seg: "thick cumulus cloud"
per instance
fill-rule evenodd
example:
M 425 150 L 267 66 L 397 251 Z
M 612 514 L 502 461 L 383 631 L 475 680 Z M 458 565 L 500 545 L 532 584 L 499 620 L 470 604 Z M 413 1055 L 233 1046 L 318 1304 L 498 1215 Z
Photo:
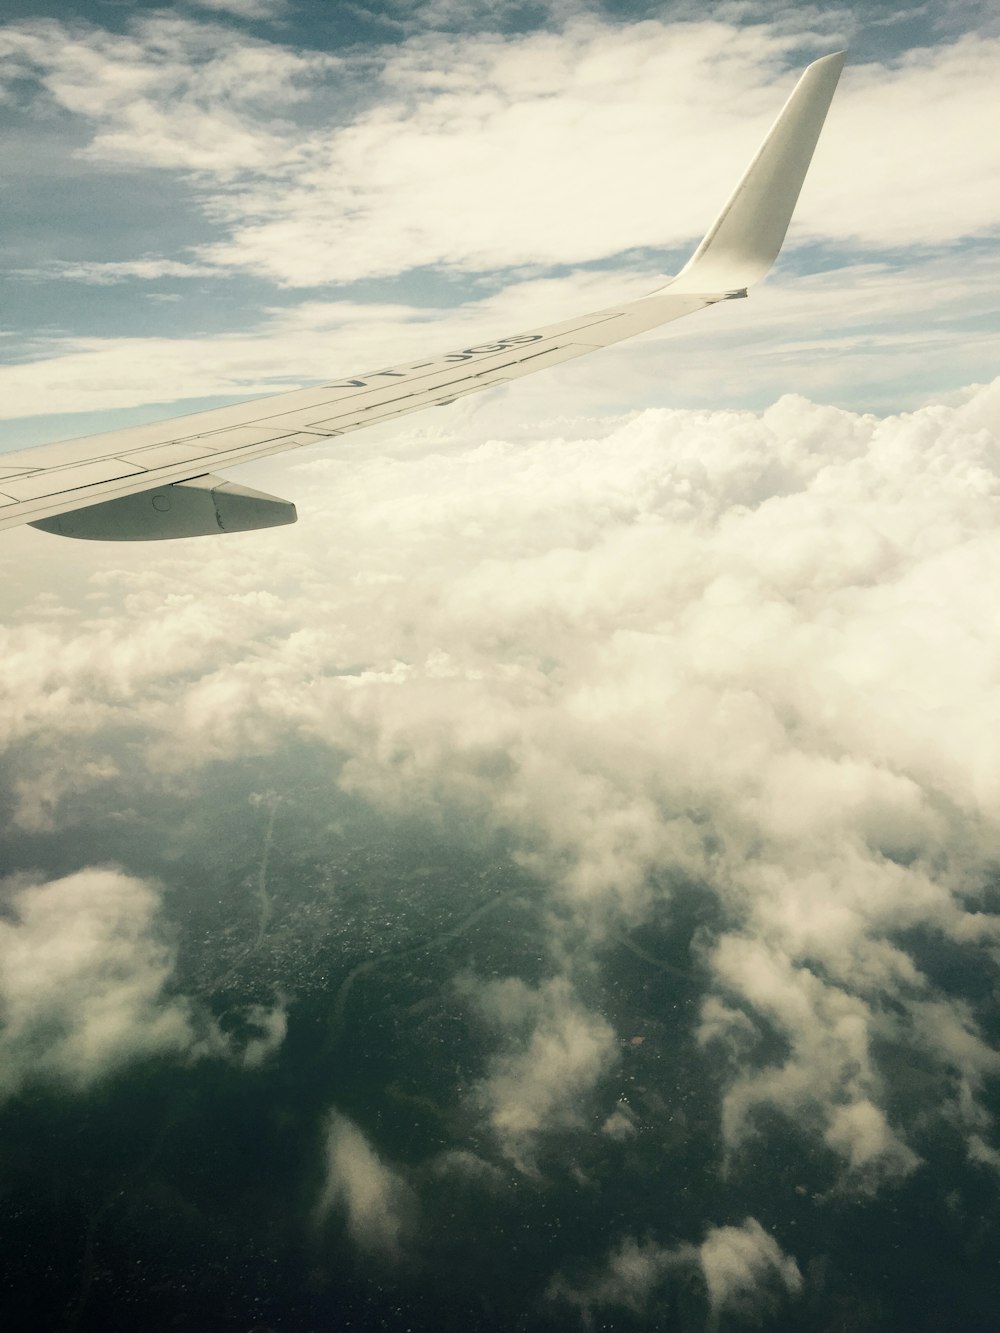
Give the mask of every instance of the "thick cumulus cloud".
M 996 1140 L 985 1093 L 999 1069 L 974 1000 L 935 970 L 920 940 L 988 961 L 999 941 L 989 886 L 999 846 L 995 587 L 1000 570 L 1000 382 L 910 414 L 879 420 L 787 397 L 763 413 L 659 411 L 490 432 L 489 412 L 422 427 L 369 454 L 353 443 L 288 469 L 303 518 L 298 528 L 159 551 L 84 549 L 75 560 L 87 612 L 52 597 L 68 547 L 31 532 L 10 534 L 11 568 L 33 550 L 49 593 L 6 629 L 3 666 L 15 816 L 32 828 L 44 817 L 70 827 L 80 803 L 58 780 L 69 757 L 91 759 L 90 790 L 112 782 L 124 732 L 155 774 L 265 751 L 291 735 L 326 743 L 343 756 L 342 784 L 385 810 L 418 811 L 457 827 L 463 818 L 511 834 L 517 858 L 550 887 L 549 980 L 499 982 L 469 996 L 472 1008 L 502 1039 L 481 1084 L 480 1110 L 511 1160 L 530 1167 L 549 1128 L 573 1131 L 571 1108 L 548 1077 L 555 1065 L 584 1099 L 610 1065 L 610 1031 L 574 988 L 606 940 L 663 912 L 671 882 L 693 883 L 718 914 L 695 940 L 703 994 L 692 1029 L 720 1082 L 724 1157 L 732 1167 L 768 1116 L 792 1122 L 828 1155 L 845 1183 L 868 1190 L 911 1173 L 924 1153 L 920 1126 L 937 1116 L 962 1135 L 974 1160 L 987 1164 Z M 893 1096 L 893 1071 L 914 1058 L 927 1070 L 926 1101 Z M 5 596 L 23 602 L 32 586 L 22 578 Z
M 218 1050 L 221 1044 L 184 997 L 171 997 L 165 989 L 175 964 L 172 951 L 156 933 L 159 896 L 150 884 L 115 870 L 93 868 L 45 884 L 8 881 L 2 888 L 5 919 L 0 922 L 0 1097 L 7 1098 L 33 1083 L 57 1083 L 79 1091 L 131 1061 L 155 1055 L 188 1055 Z
M 342 1217 L 353 1242 L 363 1251 L 394 1259 L 401 1257 L 403 1243 L 415 1219 L 415 1201 L 410 1188 L 398 1171 L 382 1159 L 356 1124 L 340 1112 L 332 1110 L 327 1119 L 324 1144 L 325 1172 L 315 1217 L 318 1224 L 323 1224 L 333 1212 Z
M 622 1307 L 640 1315 L 648 1314 L 659 1290 L 685 1273 L 696 1272 L 703 1283 L 709 1310 L 709 1327 L 716 1328 L 722 1315 L 731 1314 L 759 1323 L 762 1317 L 773 1313 L 781 1303 L 800 1294 L 804 1283 L 797 1263 L 754 1218 L 747 1218 L 741 1226 L 710 1227 L 701 1245 L 683 1243 L 672 1248 L 627 1236 L 609 1255 L 602 1270 L 576 1285 L 560 1275 L 550 1284 L 549 1297 L 576 1305 L 588 1326 L 594 1326 L 594 1313 L 606 1307 Z

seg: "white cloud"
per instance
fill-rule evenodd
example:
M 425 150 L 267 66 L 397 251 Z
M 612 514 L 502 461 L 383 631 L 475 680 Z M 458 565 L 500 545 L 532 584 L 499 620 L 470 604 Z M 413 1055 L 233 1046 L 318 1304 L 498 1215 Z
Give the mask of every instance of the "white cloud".
M 243 1049 L 240 1058 L 245 1069 L 258 1069 L 273 1057 L 282 1046 L 288 1030 L 288 1003 L 280 998 L 273 1006 L 251 1005 L 244 1018 L 251 1032 L 258 1032 L 258 1036 L 250 1036 Z
M 778 72 L 816 26 L 808 14 L 794 33 L 783 21 L 736 28 L 720 21 L 605 24 L 591 14 L 550 31 L 510 37 L 422 33 L 383 50 L 341 58 L 252 39 L 220 25 L 161 15 L 134 21 L 124 35 L 51 21 L 8 25 L 0 36 L 14 71 L 85 129 L 90 158 L 114 164 L 118 191 L 126 165 L 183 173 L 163 190 L 193 192 L 221 239 L 198 250 L 31 265 L 32 275 L 97 284 L 252 273 L 281 285 L 312 287 L 437 265 L 461 271 L 620 261 L 630 247 L 685 247 L 701 233 L 794 75 Z M 768 401 L 787 387 L 793 357 L 798 389 L 813 396 L 897 407 L 993 373 L 1000 347 L 988 297 L 998 281 L 994 255 L 951 243 L 995 230 L 993 139 L 964 135 L 957 153 L 952 122 L 983 123 L 996 52 L 993 38 L 968 38 L 882 66 L 850 68 L 797 214 L 783 276 L 746 303 L 554 373 L 547 382 L 594 413 L 625 404 Z M 309 304 L 292 313 L 265 312 L 246 332 L 210 337 L 40 337 L 31 346 L 31 360 L 0 369 L 0 395 L 8 416 L 106 410 L 209 395 L 266 393 L 293 381 L 322 380 L 586 309 L 648 289 L 659 275 L 631 271 L 508 284 L 506 291 L 455 310 L 345 301 Z M 864 250 L 859 263 L 807 258 L 825 273 L 793 279 L 794 245 L 810 238 Z
M 594 354 L 445 411 L 423 413 L 414 423 L 423 431 L 482 415 L 474 430 L 506 433 L 539 418 L 597 415 L 652 405 L 728 405 L 756 399 L 770 403 L 794 382 L 802 393 L 826 401 L 831 395 L 847 404 L 891 399 L 895 406 L 921 407 L 936 386 L 953 389 L 978 371 L 991 376 L 1000 352 L 1000 333 L 988 331 L 989 293 L 1000 279 L 1000 261 L 985 256 L 973 261 L 934 256 L 912 264 L 905 273 L 868 264 L 809 278 L 785 277 L 758 290 L 749 301 L 696 315 L 666 329 Z M 80 425 L 60 421 L 56 413 L 98 412 L 221 395 L 261 395 L 429 355 L 642 295 L 658 280 L 649 271 L 526 280 L 447 310 L 392 302 L 312 301 L 291 310 L 271 311 L 256 327 L 212 337 L 53 337 L 32 344 L 31 359 L 0 367 L 3 412 L 11 417 L 51 416 L 51 438 L 80 433 Z M 399 423 L 357 436 L 366 449 L 387 436 L 406 438 Z M 87 281 L 118 280 L 120 266 L 87 265 Z M 4 431 L 10 446 L 17 444 L 17 423 Z
M 634 1137 L 637 1132 L 634 1117 L 627 1103 L 619 1102 L 618 1106 L 605 1120 L 601 1126 L 601 1132 L 616 1142 L 624 1142 Z
M 754 1133 L 777 1117 L 794 1124 L 853 1192 L 903 1178 L 935 1149 L 926 1127 L 947 1120 L 981 1167 L 998 1165 L 988 1088 L 1000 1065 L 973 1005 L 937 976 L 911 938 L 943 939 L 961 954 L 997 953 L 1000 929 L 984 890 L 1000 850 L 996 586 L 1000 568 L 1000 381 L 934 400 L 933 377 L 985 373 L 1000 348 L 987 328 L 995 258 L 925 253 L 904 275 L 886 259 L 795 279 L 791 271 L 748 301 L 641 342 L 490 398 L 261 466 L 245 477 L 300 502 L 297 528 L 171 548 L 74 547 L 26 530 L 0 537 L 4 778 L 20 830 L 71 829 L 100 789 L 119 790 L 123 735 L 154 778 L 303 739 L 337 749 L 345 786 L 379 807 L 500 830 L 549 896 L 543 952 L 558 978 L 469 985 L 472 1012 L 497 1041 L 471 1099 L 508 1164 L 540 1174 L 549 1148 L 590 1135 L 613 1154 L 642 1149 L 632 1117 L 598 1097 L 620 1054 L 611 1026 L 574 989 L 611 935 L 669 914 L 670 884 L 696 883 L 711 911 L 695 942 L 702 1058 L 719 1078 L 724 1166 L 751 1173 Z M 551 259 L 568 195 L 539 182 L 537 161 L 500 169 L 525 110 L 539 109 L 538 143 L 551 152 L 603 107 L 596 168 L 653 105 L 607 103 L 636 33 L 601 48 L 597 24 L 545 42 L 458 42 L 481 89 L 431 41 L 407 44 L 385 67 L 395 100 L 321 137 L 285 132 L 239 91 L 269 51 L 225 55 L 216 40 L 166 27 L 128 48 L 80 38 L 69 65 L 22 44 L 60 105 L 94 122 L 93 154 L 238 175 L 222 220 L 255 243 L 211 259 L 293 282 L 320 271 L 338 237 L 343 273 L 432 261 L 457 267 Z M 12 889 L 19 914 L 0 928 L 10 1019 L 0 1040 L 9 1092 L 38 1077 L 81 1088 L 133 1058 L 210 1052 L 254 1070 L 281 1047 L 288 1005 L 249 1011 L 250 1039 L 227 1043 L 193 1007 L 167 993 L 173 954 L 156 936 L 156 891 L 116 872 Z M 41 361 L 0 371 L 6 411 L 123 407 L 175 393 L 251 392 L 373 365 L 642 291 L 648 279 L 635 272 L 527 280 L 452 312 L 316 301 L 220 339 L 66 339 Z M 929 184 L 953 114 L 976 115 L 988 43 L 972 42 L 847 78 L 801 214 L 801 232 L 886 244 L 935 241 L 945 230 L 987 230 L 993 143 L 979 135 Z M 652 1308 L 676 1265 L 700 1272 L 717 1318 L 760 1310 L 801 1288 L 796 1264 L 753 1219 L 674 1248 L 628 1238 L 593 1280 L 562 1291 L 581 1308 Z M 405 1252 L 417 1206 L 403 1176 L 346 1116 L 331 1114 L 317 1218 L 340 1215 L 360 1249 L 392 1257 Z M 698 177 L 677 208 L 679 239 L 726 154 L 743 159 L 711 31 L 695 24 L 704 49 L 678 93 L 685 105 L 711 82 L 700 162 L 663 166 Z M 490 147 L 497 189 L 534 193 L 526 215 L 478 229 L 451 183 L 432 218 L 426 177 L 460 166 L 491 210 L 474 143 Z M 648 401 L 724 401 L 775 394 L 792 380 L 815 395 L 886 392 L 916 409 L 879 418 L 786 396 L 764 411 L 646 409 Z M 731 89 L 746 101 L 749 141 L 769 114 L 787 29 L 734 52 Z M 605 254 L 664 223 L 662 178 L 623 228 L 604 207 L 587 209 L 566 253 Z M 859 184 L 857 124 L 908 125 L 891 181 L 901 204 Z M 169 275 L 182 260 L 151 258 L 77 270 L 80 278 Z M 319 233 L 337 162 L 353 171 L 341 224 Z M 271 70 L 286 109 L 316 71 L 280 61 Z M 499 1186 L 496 1168 L 457 1153 L 441 1166 Z M 646 32 L 652 71 L 697 49 L 666 50 L 656 25 Z M 186 120 L 203 108 L 221 143 L 186 140 Z M 899 1067 L 911 1057 L 924 1073 L 922 1088 L 899 1095 Z M 289 244 L 279 186 L 300 191 Z M 637 63 L 637 98 L 652 98 L 650 69 Z M 927 168 L 908 144 L 927 134 Z
M 209 276 L 217 271 L 207 265 L 152 257 L 130 261 L 61 262 L 53 266 L 49 271 L 54 276 L 99 285 L 107 285 L 133 278 L 151 281 L 167 278 Z M 35 277 L 42 276 L 41 271 L 32 271 L 24 275 Z
M 1000 1151 L 986 1143 L 979 1135 L 971 1135 L 968 1142 L 968 1153 L 970 1160 L 1000 1173 Z
M 280 17 L 287 11 L 288 5 L 287 0 L 188 0 L 192 7 L 218 12 L 249 20 L 268 20 Z
M 424 32 L 438 28 L 470 30 L 500 31 L 511 21 L 516 28 L 525 21 L 525 6 L 523 0 L 388 0 L 386 7 L 409 21 L 410 29 Z M 542 14 L 547 26 L 559 26 L 574 18 L 591 14 L 600 7 L 596 0 L 535 0 L 529 11 L 532 16 Z
M 345 757 L 342 783 L 381 807 L 454 819 L 456 811 L 512 837 L 518 859 L 547 883 L 555 914 L 545 949 L 553 967 L 574 978 L 560 921 L 569 921 L 581 964 L 593 961 L 593 944 L 665 910 L 666 886 L 679 876 L 701 885 L 720 923 L 699 938 L 704 1051 L 723 1073 L 726 1148 L 734 1164 L 765 1109 L 790 1118 L 841 1162 L 846 1178 L 873 1188 L 914 1168 L 917 1108 L 891 1096 L 894 1064 L 914 1054 L 929 1071 L 927 1116 L 945 1115 L 987 1142 L 991 1123 L 984 1090 L 996 1063 L 973 1010 L 923 970 L 907 935 L 944 936 L 958 950 L 995 950 L 1000 931 L 981 894 L 1000 846 L 995 810 L 1000 781 L 992 740 L 1000 715 L 996 681 L 1000 384 L 883 420 L 786 397 L 763 413 L 651 411 L 604 419 L 442 415 L 404 430 L 256 470 L 257 483 L 295 495 L 303 518 L 297 528 L 163 549 L 73 547 L 31 532 L 6 534 L 1 584 L 8 613 L 1 672 L 10 742 L 30 743 L 30 760 L 11 752 L 8 781 L 28 783 L 22 817 L 73 818 L 73 795 L 57 783 L 68 756 L 114 755 L 108 739 L 127 723 L 155 772 L 258 752 L 294 737 L 330 744 Z M 481 1086 L 483 1108 L 511 1161 L 538 1164 L 549 1128 L 568 1133 L 617 1049 L 609 1029 L 564 980 L 484 990 L 503 1040 Z M 51 594 L 34 609 L 32 588 Z
M 699 1250 L 699 1257 L 707 1288 L 712 1315 L 733 1311 L 744 1316 L 756 1316 L 773 1305 L 775 1288 L 779 1294 L 795 1296 L 802 1290 L 802 1278 L 795 1260 L 785 1254 L 773 1236 L 768 1235 L 756 1219 L 748 1217 L 741 1227 L 727 1226 L 710 1229 Z
M 507 1176 L 500 1168 L 474 1153 L 465 1149 L 449 1149 L 432 1158 L 429 1164 L 429 1171 L 432 1176 L 440 1178 L 456 1178 L 464 1182 L 470 1182 L 483 1189 L 496 1192 L 503 1190 L 507 1182 Z
M 5 916 L 0 925 L 0 1097 L 7 1098 L 34 1083 L 58 1083 L 79 1092 L 132 1061 L 148 1057 L 219 1053 L 217 1035 L 184 997 L 171 996 L 167 989 L 174 962 L 173 951 L 158 935 L 159 896 L 150 884 L 113 869 L 91 868 L 45 884 L 9 880 L 2 886 Z
M 862 998 L 821 980 L 808 967 L 777 956 L 766 945 L 730 934 L 723 936 L 711 958 L 713 971 L 725 987 L 773 1024 L 791 1048 L 784 1062 L 747 1070 L 740 1051 L 734 1062 L 739 1072 L 725 1095 L 723 1106 L 723 1139 L 730 1148 L 743 1142 L 752 1110 L 763 1106 L 783 1112 L 800 1127 L 816 1128 L 853 1174 L 876 1182 L 886 1176 L 906 1175 L 919 1160 L 889 1127 L 884 1112 L 870 1100 L 881 1093 L 881 1078 L 870 1049 L 873 1036 L 883 1030 L 873 1010 Z M 703 1040 L 717 1034 L 717 1021 L 715 1013 Z M 910 960 L 903 955 L 900 963 L 916 978 Z M 879 990 L 894 990 L 894 978 L 888 977 Z M 826 956 L 839 955 L 842 946 L 825 949 Z M 835 911 L 844 913 L 843 901 L 837 901 Z M 865 940 L 859 947 L 871 947 L 874 942 Z
M 818 234 L 854 237 L 868 245 L 948 244 L 960 236 L 990 235 L 997 227 L 996 203 L 980 173 L 987 165 L 995 147 L 980 154 L 967 130 L 986 113 L 990 75 L 1000 49 L 1000 38 L 968 34 L 951 43 L 912 51 L 888 68 L 874 63 L 855 69 L 817 164 L 825 165 L 807 199 L 803 225 Z M 878 177 L 878 191 L 864 189 L 864 181 Z M 955 151 L 955 143 L 969 144 L 969 150 Z
M 80 1093 L 133 1062 L 154 1057 L 226 1059 L 245 1069 L 256 1069 L 277 1053 L 287 1032 L 288 1004 L 280 998 L 273 1006 L 250 1005 L 242 1015 L 242 1036 L 225 1037 L 206 1007 L 170 989 L 177 952 L 162 928 L 161 895 L 156 885 L 113 868 L 90 867 L 60 879 L 40 883 L 19 875 L 0 884 L 0 1102 L 30 1086 L 52 1084 Z M 39 825 L 23 820 L 33 832 Z
M 775 1311 L 781 1302 L 800 1293 L 804 1283 L 797 1264 L 754 1218 L 747 1218 L 741 1226 L 710 1227 L 701 1245 L 682 1244 L 669 1247 L 627 1236 L 609 1255 L 602 1270 L 582 1283 L 573 1284 L 561 1275 L 550 1284 L 548 1296 L 575 1304 L 590 1325 L 594 1309 L 620 1306 L 652 1320 L 657 1317 L 658 1297 L 674 1274 L 693 1269 L 699 1272 L 706 1288 L 711 1327 L 717 1327 L 721 1316 L 729 1314 L 756 1322 Z
M 283 285 L 310 287 L 438 265 L 463 272 L 607 260 L 633 248 L 685 246 L 704 230 L 776 113 L 807 47 L 820 54 L 835 40 L 811 10 L 742 26 L 722 19 L 615 23 L 569 8 L 551 15 L 551 29 L 511 35 L 419 31 L 402 41 L 337 57 L 253 39 L 229 26 L 164 14 L 134 19 L 125 35 L 50 21 L 9 25 L 0 36 L 15 76 L 36 81 L 44 96 L 89 128 L 88 156 L 97 161 L 203 174 L 201 206 L 225 234 L 200 252 L 208 267 L 255 273 Z M 991 184 L 1000 167 L 993 135 L 968 135 L 967 126 L 989 122 L 999 38 L 970 34 L 954 42 L 912 52 L 896 62 L 849 67 L 797 214 L 791 245 L 808 237 L 884 251 L 991 235 L 1000 220 Z M 326 123 L 294 109 L 314 97 Z M 226 0 L 226 8 L 257 8 L 262 0 Z
M 640 1242 L 632 1237 L 626 1237 L 609 1255 L 602 1271 L 581 1283 L 575 1284 L 560 1275 L 551 1282 L 547 1293 L 550 1299 L 561 1300 L 576 1306 L 589 1327 L 593 1310 L 611 1306 L 623 1307 L 639 1314 L 647 1312 L 657 1290 L 672 1270 L 689 1262 L 693 1254 L 693 1247 L 666 1248 L 653 1242 Z
M 868 1100 L 860 1100 L 848 1104 L 837 1106 L 831 1115 L 825 1139 L 847 1162 L 853 1172 L 862 1171 L 873 1163 L 893 1162 L 896 1170 L 902 1172 L 910 1169 L 917 1164 L 917 1156 L 900 1144 L 888 1125 L 884 1112 Z
M 586 1123 L 587 1098 L 601 1077 L 612 1068 L 618 1055 L 614 1035 L 605 1019 L 582 1006 L 565 978 L 553 979 L 534 989 L 516 977 L 470 986 L 477 1008 L 488 1025 L 502 1033 L 503 1048 L 491 1061 L 488 1075 L 477 1085 L 476 1096 L 486 1113 L 503 1151 L 520 1170 L 534 1171 L 539 1138 L 547 1133 L 578 1128 Z
M 398 1171 L 381 1159 L 358 1125 L 334 1109 L 327 1118 L 325 1134 L 325 1177 L 316 1211 L 316 1222 L 323 1223 L 333 1211 L 343 1215 L 349 1235 L 361 1250 L 391 1258 L 400 1258 L 402 1244 L 415 1216 L 415 1200 L 410 1189 Z
M 204 251 L 209 261 L 259 272 L 287 285 L 314 285 L 319 272 L 336 281 L 399 272 L 419 263 L 476 271 L 519 265 L 578 263 L 612 256 L 632 248 L 683 246 L 703 232 L 773 119 L 793 75 L 775 78 L 788 48 L 803 41 L 764 25 L 741 29 L 718 23 L 606 25 L 590 20 L 501 42 L 492 36 L 413 40 L 392 51 L 383 70 L 386 100 L 309 148 L 310 160 L 292 187 L 251 189 L 227 211 L 232 237 Z M 963 236 L 989 235 L 1000 220 L 988 183 L 998 168 L 994 145 L 954 131 L 989 115 L 996 42 L 972 37 L 911 59 L 892 71 L 873 64 L 849 71 L 800 206 L 791 244 L 807 236 L 874 247 L 950 243 Z
M 317 52 L 298 52 L 233 32 L 232 28 L 163 12 L 133 19 L 124 34 L 50 19 L 11 24 L 0 30 L 0 53 L 7 59 L 8 78 L 24 86 L 34 82 L 41 97 L 92 129 L 85 155 L 98 162 L 206 173 L 224 180 L 244 173 L 278 169 L 296 154 L 288 124 L 274 117 L 306 96 L 308 80 L 324 75 L 338 64 L 336 58 Z

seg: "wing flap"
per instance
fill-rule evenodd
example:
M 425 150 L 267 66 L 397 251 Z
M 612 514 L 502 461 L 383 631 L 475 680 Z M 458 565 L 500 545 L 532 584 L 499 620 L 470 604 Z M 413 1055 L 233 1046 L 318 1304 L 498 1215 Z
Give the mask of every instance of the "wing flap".
M 196 479 L 123 496 L 34 521 L 33 525 L 44 531 L 75 539 L 109 541 L 146 541 L 219 534 L 223 532 L 246 531 L 296 522 L 296 506 L 279 498 L 209 474 Z

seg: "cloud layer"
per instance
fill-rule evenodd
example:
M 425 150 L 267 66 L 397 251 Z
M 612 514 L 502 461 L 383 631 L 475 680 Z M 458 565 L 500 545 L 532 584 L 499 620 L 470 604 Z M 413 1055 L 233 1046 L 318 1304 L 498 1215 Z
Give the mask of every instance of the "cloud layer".
M 610 23 L 591 16 L 571 17 L 556 29 L 512 36 L 421 33 L 381 50 L 363 49 L 343 57 L 286 47 L 193 19 L 161 15 L 135 20 L 126 36 L 49 21 L 9 26 L 3 37 L 13 77 L 35 81 L 41 96 L 91 127 L 87 155 L 96 162 L 137 164 L 206 175 L 205 205 L 229 236 L 200 250 L 199 259 L 223 270 L 246 270 L 294 287 L 355 280 L 431 265 L 474 271 L 605 259 L 630 249 L 682 245 L 699 235 L 768 127 L 794 75 L 782 69 L 806 43 L 822 54 L 843 34 L 791 33 L 780 23 L 741 27 L 722 21 Z M 915 52 L 890 66 L 863 64 L 850 71 L 798 214 L 797 234 L 886 248 L 989 234 L 999 221 L 990 182 L 998 168 L 991 136 L 964 132 L 989 116 L 997 40 L 970 34 L 950 44 Z M 326 95 L 321 103 L 335 124 L 321 128 L 291 113 L 332 79 L 352 87 L 351 111 Z
M 663 268 L 679 268 L 752 153 L 809 51 L 820 54 L 843 40 L 846 13 L 781 15 L 742 26 L 723 17 L 617 23 L 573 6 L 553 12 L 549 29 L 515 33 L 439 31 L 443 16 L 421 11 L 419 28 L 390 43 L 321 51 L 202 15 L 138 15 L 120 33 L 50 18 L 0 28 L 14 169 L 44 154 L 60 172 L 118 200 L 157 191 L 191 222 L 149 248 L 126 206 L 113 215 L 82 213 L 51 255 L 33 246 L 19 286 L 25 314 L 15 363 L 0 374 L 8 416 L 105 411 L 176 399 L 269 391 L 287 384 L 357 373 L 401 356 L 434 353 L 471 335 L 492 337 L 649 289 Z M 784 287 L 764 288 L 751 313 L 683 332 L 695 342 L 678 363 L 652 351 L 604 358 L 604 370 L 564 372 L 565 380 L 595 413 L 622 401 L 770 401 L 789 381 L 779 373 L 794 356 L 805 393 L 881 407 L 923 402 L 928 393 L 993 373 L 998 342 L 987 294 L 997 279 L 987 242 L 1000 222 L 990 184 L 999 171 L 992 137 L 965 132 L 990 118 L 997 38 L 986 30 L 891 58 L 857 58 L 844 77 L 786 248 Z M 150 294 L 159 305 L 139 336 L 107 337 L 107 326 L 133 327 Z M 101 284 L 102 320 L 73 288 L 78 281 Z M 54 318 L 38 329 L 38 284 L 51 285 Z M 796 267 L 828 275 L 791 286 Z M 261 18 L 269 7 L 245 3 L 237 10 Z M 184 318 L 166 306 L 183 295 Z M 112 291 L 126 283 L 127 308 Z M 43 150 L 36 136 L 55 123 Z
M 511 1161 L 531 1170 L 546 1130 L 571 1130 L 580 1101 L 613 1064 L 611 1030 L 579 997 L 576 958 L 663 911 L 670 877 L 685 877 L 718 904 L 722 925 L 698 940 L 706 990 L 693 1034 L 724 1073 L 721 1124 L 727 1160 L 737 1162 L 765 1110 L 794 1120 L 863 1189 L 912 1172 L 920 1159 L 919 1116 L 891 1110 L 891 1063 L 918 1056 L 932 1067 L 936 1104 L 974 1145 L 991 1131 L 982 1089 L 998 1068 L 972 1008 L 927 970 L 911 938 L 934 937 L 976 955 L 997 950 L 998 924 L 988 897 L 999 780 L 991 740 L 1000 704 L 992 669 L 1000 455 L 996 436 L 999 384 L 947 405 L 881 421 L 786 397 L 762 414 L 658 412 L 563 425 L 563 433 L 457 442 L 444 430 L 399 437 L 390 453 L 319 458 L 292 469 L 304 521 L 289 535 L 262 534 L 170 553 L 83 551 L 79 573 L 92 568 L 90 619 L 43 599 L 4 634 L 9 743 L 32 743 L 10 774 L 21 825 L 71 819 L 76 793 L 115 779 L 115 729 L 138 726 L 152 771 L 168 773 L 268 749 L 290 734 L 331 746 L 344 756 L 341 784 L 383 809 L 475 820 L 512 834 L 520 863 L 551 886 L 550 979 L 539 986 L 512 977 L 469 993 L 503 1040 L 480 1086 L 482 1110 Z M 66 548 L 24 532 L 18 540 L 58 564 Z

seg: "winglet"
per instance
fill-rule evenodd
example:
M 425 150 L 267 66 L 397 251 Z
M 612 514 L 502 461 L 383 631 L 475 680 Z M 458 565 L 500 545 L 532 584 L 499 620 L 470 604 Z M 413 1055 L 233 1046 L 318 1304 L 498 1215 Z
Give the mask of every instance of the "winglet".
M 673 292 L 745 294 L 745 290 L 766 275 L 780 250 L 847 54 L 840 51 L 817 60 L 806 68 L 778 117 L 725 207 L 682 271 L 667 287 Z

